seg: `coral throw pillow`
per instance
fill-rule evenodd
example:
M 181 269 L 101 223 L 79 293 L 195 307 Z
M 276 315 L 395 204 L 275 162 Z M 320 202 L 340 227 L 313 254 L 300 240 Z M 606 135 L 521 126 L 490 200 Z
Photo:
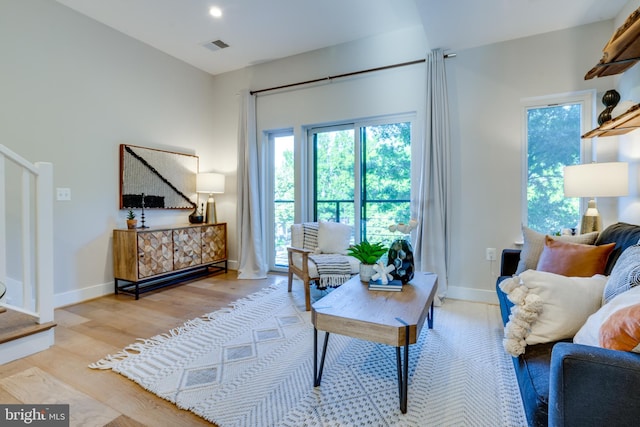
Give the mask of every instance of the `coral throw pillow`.
M 588 318 L 586 322 L 575 335 L 573 341 L 574 343 L 625 351 L 640 353 L 640 286 L 636 286 L 631 289 L 617 295 Z
M 591 277 L 597 274 L 603 274 L 605 270 L 606 264 L 609 256 L 615 247 L 615 243 L 608 244 L 597 246 L 572 243 L 555 240 L 546 235 L 545 240 L 545 245 L 538 261 L 537 270 L 547 272 L 558 274 L 570 277 Z
M 617 350 L 624 351 L 640 352 L 640 304 L 636 304 L 619 310 L 610 315 L 608 319 L 604 322 L 600 329 L 599 343 L 601 347 Z

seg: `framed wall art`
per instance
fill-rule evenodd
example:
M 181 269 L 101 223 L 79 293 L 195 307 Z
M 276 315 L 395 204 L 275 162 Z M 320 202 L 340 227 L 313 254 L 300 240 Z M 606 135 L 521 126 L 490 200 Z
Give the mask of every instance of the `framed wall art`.
M 196 197 L 196 175 L 198 171 L 198 157 L 194 155 L 173 152 L 130 145 L 120 144 L 120 208 L 142 208 L 144 203 L 144 208 L 177 209 L 193 209 L 196 205 L 194 201 Z

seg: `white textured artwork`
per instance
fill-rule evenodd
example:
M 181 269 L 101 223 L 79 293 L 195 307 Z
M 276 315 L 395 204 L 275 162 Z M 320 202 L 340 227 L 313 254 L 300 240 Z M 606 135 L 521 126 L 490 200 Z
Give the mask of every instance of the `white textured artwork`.
M 172 152 L 122 144 L 120 148 L 120 169 L 121 177 L 120 186 L 120 208 L 141 208 L 144 194 L 144 208 L 189 209 L 193 208 L 196 195 L 196 182 L 195 178 L 198 170 L 198 157 L 193 155 Z

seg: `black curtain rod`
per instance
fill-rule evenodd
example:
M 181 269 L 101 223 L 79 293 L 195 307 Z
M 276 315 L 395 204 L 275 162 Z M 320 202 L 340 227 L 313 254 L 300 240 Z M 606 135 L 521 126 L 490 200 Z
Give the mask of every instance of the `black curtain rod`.
M 412 61 L 379 67 L 331 76 L 294 83 L 268 88 L 252 91 L 249 94 L 253 95 L 269 91 L 287 88 L 314 83 L 352 76 L 395 68 L 418 64 L 427 61 L 424 59 Z M 455 53 L 450 54 L 445 54 L 444 57 L 447 58 L 456 57 Z

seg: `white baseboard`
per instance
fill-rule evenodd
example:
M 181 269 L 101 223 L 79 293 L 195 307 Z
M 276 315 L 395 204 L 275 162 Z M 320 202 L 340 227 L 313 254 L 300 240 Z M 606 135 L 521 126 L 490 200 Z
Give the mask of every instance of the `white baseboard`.
M 114 282 L 112 281 L 107 283 L 99 284 L 71 291 L 60 293 L 54 295 L 54 308 L 57 308 L 74 304 L 80 303 L 85 301 L 114 293 Z M 229 260 L 227 266 L 228 270 L 237 270 L 237 261 L 233 261 Z
M 491 304 L 498 304 L 497 294 L 495 290 L 485 290 L 470 288 L 449 286 L 447 290 L 446 298 L 456 299 L 470 301 L 475 302 L 479 302 Z
M 114 282 L 95 285 L 76 290 L 59 293 L 54 295 L 54 308 L 57 308 L 74 304 L 114 293 Z

